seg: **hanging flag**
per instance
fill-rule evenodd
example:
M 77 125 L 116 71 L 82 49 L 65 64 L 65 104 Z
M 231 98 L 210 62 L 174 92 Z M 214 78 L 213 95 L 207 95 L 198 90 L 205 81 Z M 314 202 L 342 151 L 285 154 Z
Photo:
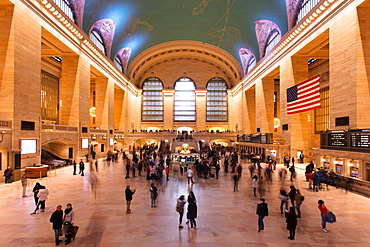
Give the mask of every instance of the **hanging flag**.
M 293 114 L 311 110 L 316 109 L 321 107 L 320 102 L 320 75 L 311 78 L 294 86 L 287 89 L 287 114 Z

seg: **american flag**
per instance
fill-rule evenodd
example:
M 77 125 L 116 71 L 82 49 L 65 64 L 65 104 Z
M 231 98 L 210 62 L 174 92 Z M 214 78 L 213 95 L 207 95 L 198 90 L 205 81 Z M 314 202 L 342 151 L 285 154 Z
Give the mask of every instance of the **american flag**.
M 316 109 L 321 107 L 320 102 L 320 75 L 311 78 L 294 86 L 287 89 L 287 114 L 293 114 L 311 110 Z

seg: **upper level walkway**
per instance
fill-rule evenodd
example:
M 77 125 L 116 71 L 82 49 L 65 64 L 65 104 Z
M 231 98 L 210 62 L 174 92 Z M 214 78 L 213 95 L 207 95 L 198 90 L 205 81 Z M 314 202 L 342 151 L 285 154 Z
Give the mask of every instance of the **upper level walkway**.
M 253 195 L 247 163 L 243 163 L 243 173 L 239 186 L 239 192 L 233 192 L 233 183 L 230 174 L 225 177 L 222 166 L 219 179 L 202 179 L 195 176 L 195 185 L 188 185 L 185 175 L 179 176 L 174 166 L 168 182 L 155 182 L 160 190 L 157 207 L 150 208 L 149 183 L 144 176 L 126 179 L 122 159 L 118 163 L 109 166 L 100 161 L 98 172 L 89 169 L 87 164 L 85 176 L 72 175 L 72 167 L 66 167 L 51 172 L 47 178 L 30 180 L 27 190 L 27 197 L 22 198 L 22 188 L 20 182 L 0 185 L 0 210 L 1 220 L 0 229 L 3 236 L 0 240 L 0 246 L 12 247 L 41 246 L 54 246 L 53 233 L 49 219 L 58 204 L 65 205 L 72 202 L 75 213 L 75 224 L 80 227 L 76 240 L 70 246 L 86 247 L 147 246 L 266 246 L 272 247 L 291 246 L 368 246 L 370 242 L 368 235 L 370 228 L 370 213 L 368 209 L 370 205 L 370 199 L 353 193 L 331 187 L 317 192 L 308 189 L 308 184 L 304 180 L 304 175 L 302 169 L 297 169 L 298 175 L 293 184 L 300 189 L 305 197 L 302 207 L 302 218 L 298 219 L 296 240 L 289 240 L 284 216 L 280 214 L 278 192 L 281 186 L 287 189 L 292 184 L 288 179 L 281 185 L 275 172 L 272 183 L 266 186 L 265 198 L 269 206 L 270 215 L 265 218 L 265 231 L 257 233 L 256 205 L 260 201 Z M 198 206 L 197 231 L 189 231 L 186 225 L 183 230 L 178 230 L 178 214 L 175 210 L 176 200 L 181 194 L 188 195 L 189 190 L 193 190 L 197 198 Z M 37 181 L 46 186 L 50 192 L 44 213 L 30 214 L 34 209 L 32 187 Z M 321 220 L 317 205 L 319 199 L 324 200 L 327 207 L 337 215 L 337 223 L 327 225 L 330 230 L 327 234 L 321 231 Z M 133 214 L 125 214 L 126 202 L 124 196 L 124 190 L 127 184 L 136 189 L 131 207 Z

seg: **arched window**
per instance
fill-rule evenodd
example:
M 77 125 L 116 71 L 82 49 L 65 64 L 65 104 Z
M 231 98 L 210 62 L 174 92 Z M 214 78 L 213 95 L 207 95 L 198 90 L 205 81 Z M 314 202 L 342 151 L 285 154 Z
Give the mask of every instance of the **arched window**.
M 106 51 L 104 43 L 102 38 L 100 34 L 96 30 L 92 30 L 90 34 L 90 39 L 105 55 L 106 53 Z
M 143 85 L 142 98 L 142 122 L 160 122 L 164 120 L 164 109 L 163 94 L 162 89 L 163 91 L 163 84 L 158 78 L 153 77 L 146 79 Z
M 313 9 L 321 0 L 303 0 L 297 11 L 296 19 L 295 24 L 296 24 L 299 22 Z
M 228 112 L 227 89 L 227 85 L 225 81 L 221 78 L 215 77 L 210 80 L 207 85 L 207 92 L 206 115 L 206 121 L 211 122 L 224 122 L 228 121 Z
M 195 85 L 193 81 L 188 78 L 180 78 L 175 84 L 174 108 L 174 121 L 196 121 L 196 104 Z
M 254 55 L 253 57 L 251 57 L 248 63 L 247 70 L 246 69 L 246 74 L 248 74 L 256 65 L 256 59 Z
M 264 55 L 268 54 L 276 45 L 279 41 L 280 41 L 281 37 L 278 30 L 274 29 L 275 30 L 272 30 L 269 37 L 267 41 Z
M 124 71 L 123 70 L 122 63 L 119 57 L 116 55 L 114 59 L 114 65 L 123 73 Z
M 76 23 L 74 15 L 74 12 L 69 1 L 70 0 L 53 0 L 60 9 L 75 23 Z

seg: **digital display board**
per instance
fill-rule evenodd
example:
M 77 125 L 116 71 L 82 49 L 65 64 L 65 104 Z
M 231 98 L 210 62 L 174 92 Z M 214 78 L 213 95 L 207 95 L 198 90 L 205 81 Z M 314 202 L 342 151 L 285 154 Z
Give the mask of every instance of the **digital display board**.
M 370 147 L 370 131 L 368 130 L 356 130 L 350 132 L 351 146 L 351 147 L 368 148 Z
M 334 133 L 329 133 L 328 145 L 331 146 L 343 147 L 347 147 L 348 143 L 347 132 L 332 132 Z
M 28 140 L 21 140 L 21 154 L 33 154 L 37 153 L 37 140 L 35 139 L 30 139 Z

